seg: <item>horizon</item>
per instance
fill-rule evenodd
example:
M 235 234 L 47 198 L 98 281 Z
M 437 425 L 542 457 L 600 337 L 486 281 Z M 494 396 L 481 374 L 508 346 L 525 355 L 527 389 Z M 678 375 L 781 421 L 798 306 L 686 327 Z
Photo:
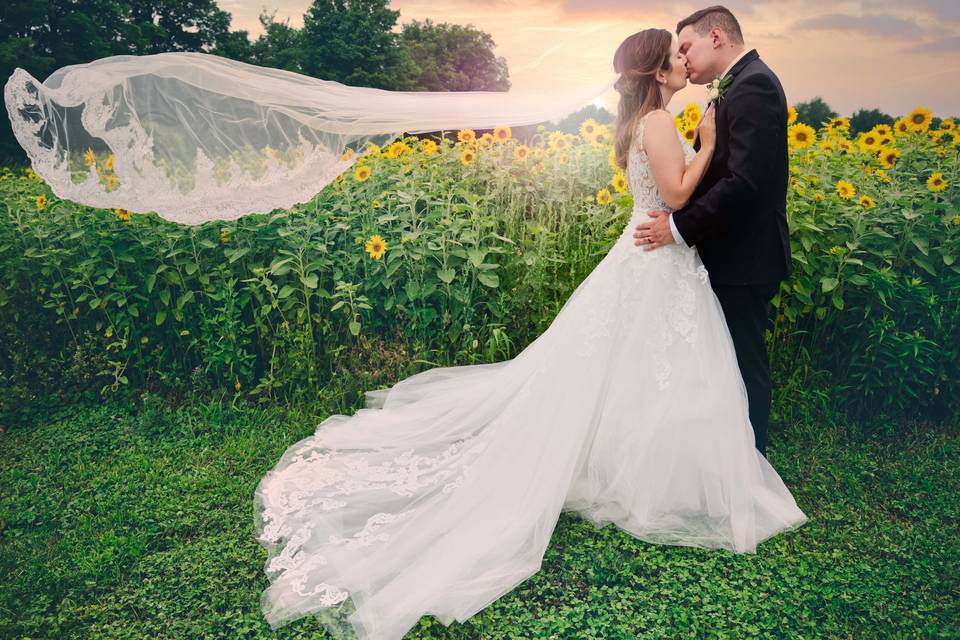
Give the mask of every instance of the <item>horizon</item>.
M 904 115 L 916 106 L 928 107 L 938 117 L 960 115 L 960 96 L 952 79 L 960 77 L 960 4 L 945 0 L 916 0 L 908 4 L 875 0 L 867 13 L 863 1 L 733 0 L 726 3 L 740 21 L 747 48 L 754 48 L 780 78 L 791 106 L 820 96 L 834 111 L 847 117 L 858 110 L 876 108 L 894 117 Z M 507 59 L 513 89 L 546 89 L 562 83 L 593 87 L 614 76 L 610 63 L 617 45 L 627 36 L 644 28 L 659 27 L 673 31 L 677 21 L 706 4 L 683 2 L 671 9 L 666 2 L 651 0 L 531 0 L 521 3 L 511 0 L 453 0 L 441 4 L 424 0 L 397 0 L 389 5 L 400 12 L 398 26 L 414 20 L 471 25 L 492 35 L 496 54 Z M 246 30 L 253 41 L 263 32 L 258 17 L 261 10 L 276 11 L 275 20 L 299 28 L 311 0 L 278 0 L 266 7 L 261 0 L 219 0 L 220 8 L 231 13 L 231 30 Z M 705 103 L 705 90 L 692 84 L 676 95 L 669 108 L 675 112 L 688 102 Z M 605 108 L 615 112 L 616 95 L 611 89 L 602 101 Z

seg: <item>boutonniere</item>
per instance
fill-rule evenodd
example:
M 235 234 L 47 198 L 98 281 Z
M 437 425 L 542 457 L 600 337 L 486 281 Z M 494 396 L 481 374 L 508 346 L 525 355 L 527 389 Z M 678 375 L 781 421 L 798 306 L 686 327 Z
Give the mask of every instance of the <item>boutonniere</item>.
M 718 104 L 721 100 L 726 89 L 733 80 L 733 76 L 728 74 L 721 79 L 720 77 L 715 78 L 708 86 L 707 91 L 707 98 L 708 104 L 713 102 Z

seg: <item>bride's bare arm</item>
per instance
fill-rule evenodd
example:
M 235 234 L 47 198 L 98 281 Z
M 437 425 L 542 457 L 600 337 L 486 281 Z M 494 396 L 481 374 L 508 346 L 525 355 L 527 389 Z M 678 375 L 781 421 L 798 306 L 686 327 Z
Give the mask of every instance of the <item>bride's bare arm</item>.
M 668 206 L 674 209 L 679 209 L 687 203 L 696 186 L 704 176 L 715 148 L 715 131 L 711 131 L 712 135 L 701 133 L 701 147 L 690 164 L 686 165 L 682 144 L 676 132 L 676 127 L 673 116 L 665 110 L 658 110 L 651 113 L 646 119 L 642 143 L 649 161 L 652 175 L 661 196 Z M 714 117 L 711 109 L 704 117 Z

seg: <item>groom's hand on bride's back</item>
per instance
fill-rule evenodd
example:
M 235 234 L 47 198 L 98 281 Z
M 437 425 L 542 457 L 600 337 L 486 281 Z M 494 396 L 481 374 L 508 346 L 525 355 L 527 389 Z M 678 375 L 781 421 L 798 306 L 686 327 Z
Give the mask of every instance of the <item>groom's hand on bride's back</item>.
M 639 224 L 635 228 L 634 237 L 636 246 L 643 246 L 645 251 L 650 251 L 665 245 L 674 243 L 674 239 L 669 222 L 669 212 L 664 210 L 654 210 L 647 213 L 654 220 Z

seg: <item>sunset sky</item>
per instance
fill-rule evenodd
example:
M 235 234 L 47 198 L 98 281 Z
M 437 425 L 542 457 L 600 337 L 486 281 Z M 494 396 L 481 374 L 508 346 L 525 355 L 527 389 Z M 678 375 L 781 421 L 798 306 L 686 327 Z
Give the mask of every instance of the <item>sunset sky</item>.
M 847 116 L 861 107 L 878 108 L 894 116 L 904 114 L 917 105 L 927 106 L 938 116 L 960 115 L 960 0 L 760 0 L 730 0 L 725 4 L 738 16 L 749 48 L 754 47 L 781 79 L 789 102 L 796 103 L 820 95 L 837 112 Z M 449 0 L 440 3 L 425 0 L 395 0 L 391 6 L 401 12 L 399 23 L 430 18 L 435 22 L 470 24 L 493 35 L 497 54 L 507 59 L 514 87 L 546 88 L 573 83 L 596 87 L 613 78 L 611 64 L 613 52 L 625 36 L 648 27 L 662 27 L 673 31 L 677 21 L 707 3 L 669 2 L 658 0 Z M 257 17 L 263 7 L 276 13 L 276 20 L 299 27 L 310 0 L 219 0 L 219 6 L 233 15 L 232 29 L 247 29 L 254 39 L 261 31 Z M 672 109 L 689 101 L 703 102 L 704 89 L 690 86 L 673 100 Z M 615 104 L 615 94 L 606 96 L 608 107 Z

